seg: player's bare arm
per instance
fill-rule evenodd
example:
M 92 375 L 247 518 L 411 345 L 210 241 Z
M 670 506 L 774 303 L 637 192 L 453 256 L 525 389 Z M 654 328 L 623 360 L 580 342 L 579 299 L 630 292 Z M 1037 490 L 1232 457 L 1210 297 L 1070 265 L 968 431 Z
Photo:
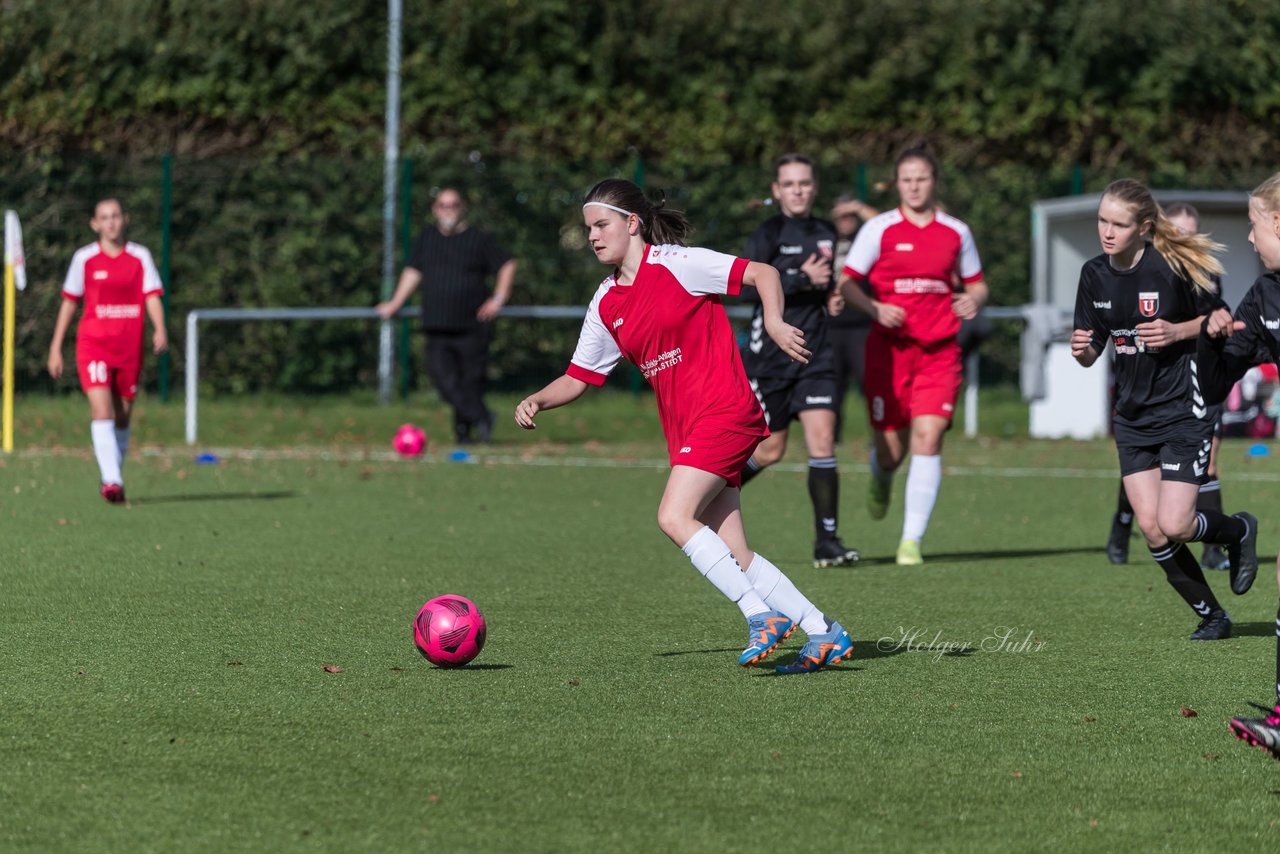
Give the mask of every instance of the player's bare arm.
M 510 259 L 502 265 L 497 274 L 494 293 L 477 309 L 477 319 L 486 322 L 493 320 L 500 312 L 502 307 L 508 302 L 512 288 L 517 267 L 516 259 Z
M 395 291 L 391 299 L 375 306 L 375 311 L 384 319 L 391 319 L 400 309 L 420 284 L 422 279 L 422 273 L 413 267 L 406 267 L 402 272 Z
M 786 323 L 782 315 L 784 299 L 779 274 L 772 265 L 750 261 L 743 276 L 743 283 L 755 287 L 760 298 L 765 331 L 781 350 L 793 360 L 807 364 L 812 353 L 805 347 L 805 340 L 803 331 Z
M 988 288 L 983 280 L 978 281 L 967 284 L 962 292 L 953 295 L 952 304 L 953 312 L 963 320 L 969 320 L 976 316 L 981 307 L 986 304 L 989 294 Z
M 897 306 L 873 300 L 857 283 L 853 277 L 843 274 L 837 287 L 847 304 L 857 310 L 868 315 L 874 320 L 887 328 L 901 327 L 905 320 L 905 310 Z
M 64 369 L 64 364 L 62 352 L 65 336 L 78 307 L 78 302 L 63 298 L 55 324 L 55 328 L 51 342 L 47 363 L 47 368 L 50 376 L 56 379 L 60 378 Z
M 1224 308 L 1214 310 L 1209 316 L 1203 327 L 1206 334 L 1212 338 L 1228 337 L 1237 331 L 1243 330 L 1245 326 L 1244 321 L 1236 321 L 1228 310 Z
M 566 405 L 578 399 L 588 389 L 588 384 L 566 374 L 559 377 L 537 392 L 521 401 L 515 409 L 515 421 L 522 428 L 531 430 L 537 428 L 534 419 L 538 412 Z
M 1072 332 L 1070 343 L 1072 356 L 1084 367 L 1089 367 L 1095 362 L 1099 355 L 1092 345 L 1092 333 L 1088 330 L 1077 329 Z
M 831 262 L 827 259 L 823 259 L 814 254 L 810 254 L 800 267 L 800 271 L 809 279 L 811 289 L 826 289 L 832 280 L 833 274 Z
M 1135 326 L 1140 341 L 1146 348 L 1160 348 L 1168 346 L 1179 341 L 1192 339 L 1197 336 L 1205 319 L 1204 315 L 1178 323 L 1173 323 L 1163 319 L 1140 323 Z
M 153 327 L 153 353 L 158 355 L 167 351 L 169 346 L 162 299 L 157 293 L 146 297 L 146 311 Z

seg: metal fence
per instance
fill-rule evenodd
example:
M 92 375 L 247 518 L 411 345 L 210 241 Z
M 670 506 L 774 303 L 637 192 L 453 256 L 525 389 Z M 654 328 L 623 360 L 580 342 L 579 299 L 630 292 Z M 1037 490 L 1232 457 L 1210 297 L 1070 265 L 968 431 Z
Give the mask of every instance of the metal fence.
M 376 320 L 381 318 L 373 308 L 301 308 L 283 307 L 267 309 L 260 308 L 240 309 L 215 308 L 194 310 L 188 313 L 186 323 L 185 396 L 185 434 L 188 446 L 196 444 L 198 436 L 199 358 L 199 323 L 206 322 Z M 980 366 L 979 352 L 973 351 L 965 363 L 964 424 L 965 436 L 973 437 L 978 432 L 978 401 Z M 499 317 L 509 319 L 580 319 L 586 314 L 587 306 L 504 306 Z M 983 314 L 992 319 L 1022 319 L 1021 308 L 986 307 Z M 742 306 L 726 307 L 729 317 L 737 319 L 751 318 L 752 309 Z M 421 308 L 413 305 L 402 310 L 396 317 L 411 318 L 420 316 Z

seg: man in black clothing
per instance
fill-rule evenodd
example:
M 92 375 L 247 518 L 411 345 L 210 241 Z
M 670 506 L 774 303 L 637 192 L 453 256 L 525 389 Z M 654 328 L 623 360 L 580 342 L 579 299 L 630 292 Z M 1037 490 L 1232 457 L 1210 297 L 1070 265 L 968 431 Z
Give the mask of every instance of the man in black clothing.
M 453 409 L 455 436 L 458 442 L 489 441 L 495 418 L 483 399 L 492 321 L 509 298 L 518 263 L 487 233 L 469 226 L 465 201 L 457 189 L 447 187 L 439 191 L 432 206 L 436 226 L 425 228 L 415 241 L 410 259 L 401 275 L 392 299 L 375 307 L 385 319 L 393 316 L 423 281 L 422 327 L 427 334 L 427 369 L 439 393 Z M 490 276 L 497 276 L 493 294 L 488 293 L 486 280 Z
M 814 564 L 819 567 L 838 566 L 857 562 L 859 552 L 844 545 L 837 535 L 839 480 L 834 452 L 836 387 L 831 347 L 827 337 L 828 315 L 843 310 L 843 299 L 834 287 L 833 264 L 836 236 L 832 223 L 811 217 L 817 186 L 813 162 L 803 155 L 788 154 L 776 161 L 772 193 L 783 212 L 762 223 L 749 239 L 744 256 L 750 260 L 772 264 L 779 272 L 786 300 L 784 321 L 803 330 L 812 357 L 807 365 L 794 361 L 764 333 L 762 308 L 757 304 L 748 341 L 742 354 L 747 375 L 763 409 L 771 435 L 759 445 L 743 471 L 743 485 L 765 467 L 781 459 L 785 452 L 790 421 L 797 418 L 803 426 L 809 455 L 808 484 L 815 517 Z M 743 287 L 743 299 L 750 301 L 757 299 L 753 288 Z
M 831 314 L 827 325 L 828 337 L 831 343 L 836 387 L 835 403 L 836 421 L 835 435 L 837 443 L 841 441 L 843 430 L 843 402 L 852 380 L 862 393 L 866 344 L 873 322 L 869 314 L 846 307 L 843 311 Z M 849 194 L 842 194 L 831 208 L 837 234 L 835 258 L 844 259 L 861 224 L 880 212 Z M 869 283 L 864 281 L 859 284 L 865 289 L 869 288 Z

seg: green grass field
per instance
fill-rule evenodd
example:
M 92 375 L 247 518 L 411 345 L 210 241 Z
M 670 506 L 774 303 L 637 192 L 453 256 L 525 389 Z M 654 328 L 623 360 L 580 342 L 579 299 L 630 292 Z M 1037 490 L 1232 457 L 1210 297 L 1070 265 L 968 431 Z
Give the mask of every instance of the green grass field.
M 811 524 L 799 451 L 747 488 L 743 506 L 752 542 L 857 639 L 853 661 L 811 676 L 784 677 L 734 664 L 746 636 L 741 618 L 660 534 L 653 519 L 665 474 L 653 410 L 645 398 L 603 395 L 548 414 L 539 433 L 521 436 L 504 422 L 495 445 L 459 464 L 437 443 L 426 460 L 387 458 L 393 427 L 415 417 L 439 436 L 445 423 L 422 399 L 384 409 L 347 401 L 209 401 L 201 430 L 210 448 L 277 448 L 262 458 L 224 453 L 219 465 L 198 465 L 181 442 L 181 410 L 143 399 L 126 477 L 131 505 L 113 508 L 99 500 L 80 399 L 19 400 L 19 453 L 0 460 L 0 622 L 4 667 L 0 690 L 0 851 L 785 851 L 1274 850 L 1280 846 L 1280 764 L 1228 737 L 1226 720 L 1271 697 L 1276 593 L 1269 566 L 1280 538 L 1273 498 L 1280 475 L 1276 457 L 1245 459 L 1243 443 L 1226 444 L 1222 464 L 1227 509 L 1251 508 L 1262 520 L 1263 572 L 1247 597 L 1231 596 L 1224 572 L 1210 575 L 1236 622 L 1233 640 L 1198 645 L 1185 640 L 1196 622 L 1135 539 L 1129 567 L 1110 567 L 1101 551 L 1115 495 L 1114 450 L 1107 444 L 993 438 L 1023 417 L 1008 400 L 989 409 L 998 426 L 982 439 L 949 438 L 944 485 L 919 570 L 891 565 L 901 521 L 900 482 L 888 520 L 869 523 L 861 501 L 867 478 L 860 434 L 844 443 L 842 535 L 866 556 L 856 569 L 812 569 Z M 410 621 L 423 600 L 448 591 L 475 599 L 489 619 L 488 645 L 471 668 L 435 670 L 414 650 Z M 801 644 L 798 633 L 770 663 L 790 661 Z

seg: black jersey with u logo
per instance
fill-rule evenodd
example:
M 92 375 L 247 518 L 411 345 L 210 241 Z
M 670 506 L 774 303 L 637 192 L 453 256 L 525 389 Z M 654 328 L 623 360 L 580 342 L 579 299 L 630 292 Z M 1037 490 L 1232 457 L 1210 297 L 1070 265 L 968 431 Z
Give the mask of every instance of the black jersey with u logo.
M 1137 336 L 1137 324 L 1161 319 L 1180 324 L 1225 305 L 1219 296 L 1205 292 L 1173 270 L 1163 256 L 1148 242 L 1136 264 L 1128 270 L 1114 270 L 1106 254 L 1093 258 L 1082 267 L 1075 308 L 1074 328 L 1091 331 L 1091 346 L 1101 355 L 1109 339 L 1115 349 L 1115 437 L 1118 444 L 1143 445 L 1159 442 L 1183 430 L 1189 420 L 1203 422 L 1212 415 L 1200 389 L 1195 364 L 1196 342 L 1194 338 L 1162 348 L 1145 348 Z

